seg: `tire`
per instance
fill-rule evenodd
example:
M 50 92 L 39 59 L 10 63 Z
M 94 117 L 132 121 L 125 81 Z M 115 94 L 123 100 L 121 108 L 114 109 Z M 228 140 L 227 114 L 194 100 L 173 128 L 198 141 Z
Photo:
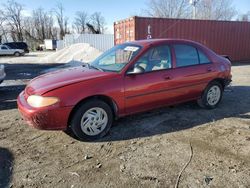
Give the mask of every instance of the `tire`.
M 223 93 L 223 89 L 222 85 L 218 82 L 214 81 L 209 84 L 204 91 L 200 99 L 197 100 L 198 105 L 203 108 L 209 109 L 213 109 L 217 107 L 220 102 L 222 98 Z
M 77 109 L 73 115 L 72 119 L 71 119 L 69 127 L 72 132 L 79 140 L 84 141 L 92 141 L 101 138 L 107 134 L 111 127 L 113 122 L 113 114 L 111 109 L 109 105 L 106 103 L 100 100 L 90 100 L 83 104 Z
M 14 56 L 19 57 L 21 54 L 19 52 L 15 52 L 14 55 Z

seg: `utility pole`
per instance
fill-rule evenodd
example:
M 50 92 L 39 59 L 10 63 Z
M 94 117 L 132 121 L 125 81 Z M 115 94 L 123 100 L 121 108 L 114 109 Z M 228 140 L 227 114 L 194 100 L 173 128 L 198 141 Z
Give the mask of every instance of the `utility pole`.
M 193 19 L 196 19 L 197 7 L 197 2 L 198 4 L 199 0 L 190 0 L 189 2 L 190 4 L 193 8 Z

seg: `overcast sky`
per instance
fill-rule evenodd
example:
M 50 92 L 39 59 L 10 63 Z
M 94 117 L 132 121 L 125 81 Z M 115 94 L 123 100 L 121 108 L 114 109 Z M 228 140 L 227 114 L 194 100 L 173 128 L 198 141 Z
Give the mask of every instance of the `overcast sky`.
M 142 13 L 142 9 L 146 9 L 146 4 L 149 0 L 61 0 L 65 9 L 65 14 L 69 17 L 71 22 L 74 18 L 75 11 L 85 11 L 90 14 L 97 11 L 102 13 L 106 20 L 109 32 L 112 32 L 113 22 L 119 20 L 129 17 L 133 15 L 137 15 Z M 50 10 L 55 6 L 57 1 L 49 0 L 15 0 L 25 6 L 25 14 L 30 15 L 32 10 L 37 8 L 42 7 L 46 10 Z M 233 0 L 234 5 L 239 12 L 244 13 L 250 10 L 250 0 Z M 6 3 L 8 0 L 0 0 L 0 6 L 2 6 L 2 3 Z

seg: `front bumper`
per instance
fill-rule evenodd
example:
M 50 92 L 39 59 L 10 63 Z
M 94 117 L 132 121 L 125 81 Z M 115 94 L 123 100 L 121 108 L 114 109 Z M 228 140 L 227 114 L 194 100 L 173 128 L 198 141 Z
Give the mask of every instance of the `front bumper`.
M 23 91 L 19 96 L 17 100 L 19 112 L 20 112 L 24 120 L 32 127 L 43 130 L 66 130 L 67 128 L 69 115 L 72 110 L 72 107 L 67 107 L 53 106 L 42 108 L 34 108 L 29 105 L 26 100 Z

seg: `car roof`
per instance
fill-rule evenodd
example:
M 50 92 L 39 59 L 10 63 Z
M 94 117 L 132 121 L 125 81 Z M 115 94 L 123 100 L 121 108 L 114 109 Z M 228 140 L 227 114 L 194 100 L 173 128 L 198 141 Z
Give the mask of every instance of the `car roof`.
M 172 44 L 178 43 L 182 43 L 195 46 L 196 47 L 203 50 L 203 52 L 206 51 L 206 54 L 211 58 L 213 58 L 218 55 L 217 54 L 209 48 L 202 44 L 201 43 L 190 40 L 184 39 L 167 38 L 165 39 L 155 39 L 139 40 L 131 42 L 126 42 L 129 44 L 138 45 L 143 47 L 147 47 L 153 45 L 160 45 L 166 43 L 174 43 Z
M 201 46 L 203 46 L 199 43 L 191 40 L 183 39 L 179 39 L 168 38 L 164 39 L 154 39 L 138 40 L 130 42 L 127 43 L 129 43 L 142 46 L 146 46 L 154 44 L 158 44 L 166 42 L 176 43 L 181 42 L 189 44 L 193 44 Z

